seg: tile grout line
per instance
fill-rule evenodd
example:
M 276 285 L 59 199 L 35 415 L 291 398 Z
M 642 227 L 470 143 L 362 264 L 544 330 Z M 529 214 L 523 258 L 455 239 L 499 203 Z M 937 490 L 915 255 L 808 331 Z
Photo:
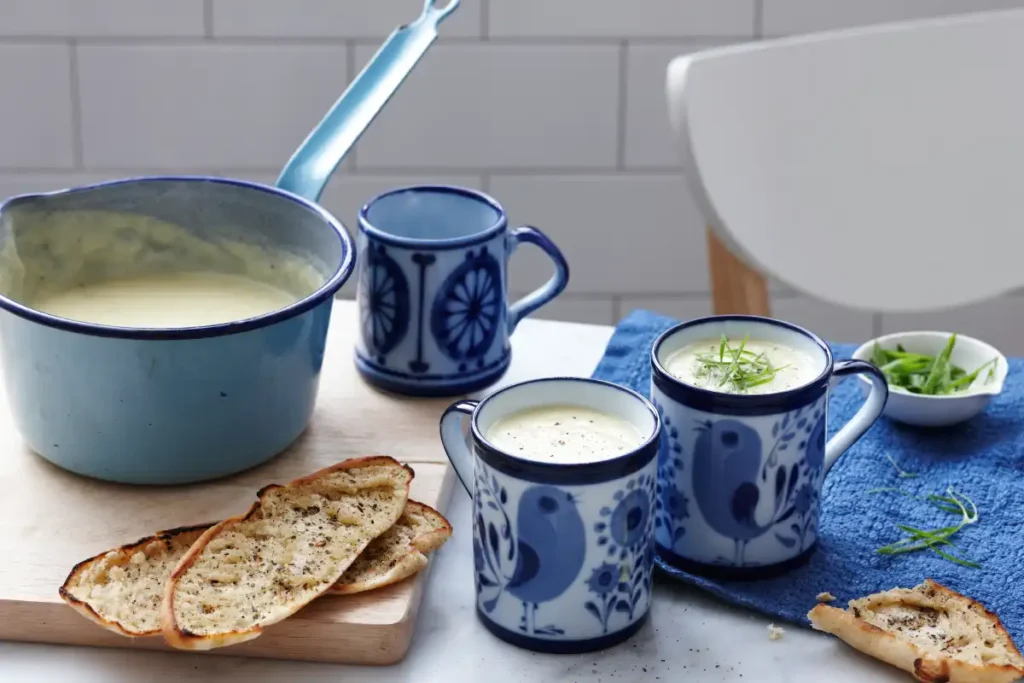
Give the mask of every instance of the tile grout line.
M 343 169 L 350 175 L 369 179 L 396 176 L 464 175 L 475 176 L 486 173 L 493 177 L 498 176 L 517 178 L 536 176 L 549 179 L 553 177 L 584 178 L 602 177 L 611 180 L 631 176 L 679 179 L 683 173 L 681 169 L 669 167 L 629 167 L 623 173 L 613 166 L 585 167 L 481 167 L 412 166 L 408 167 L 371 166 L 354 169 Z M 194 167 L 158 167 L 154 165 L 138 166 L 97 166 L 87 169 L 94 172 L 128 174 L 140 172 L 169 174 L 193 171 Z M 0 166 L 0 176 L 5 174 L 60 173 L 69 170 L 63 167 Z M 227 173 L 257 173 L 276 174 L 281 171 L 279 166 L 219 166 L 218 170 Z
M 613 180 L 624 173 L 614 165 L 563 167 L 550 166 L 522 167 L 454 166 L 450 167 L 440 166 L 412 166 L 406 167 L 384 166 L 368 166 L 360 169 L 360 174 L 368 176 L 443 173 L 456 175 L 463 174 L 471 175 L 487 172 L 494 176 L 522 177 L 527 176 L 579 176 L 586 177 L 603 176 Z M 683 177 L 683 169 L 676 167 L 664 167 L 636 166 L 625 169 L 625 173 L 643 176 L 675 178 Z
M 882 313 L 872 313 L 872 337 L 878 337 L 882 335 Z
M 156 45 L 174 47 L 194 47 L 208 44 L 211 38 L 227 46 L 342 46 L 350 42 L 360 46 L 379 47 L 387 35 L 374 36 L 370 35 L 329 37 L 319 36 L 207 36 L 204 16 L 204 35 L 186 36 L 78 36 L 74 38 L 82 45 L 107 47 Z M 440 36 L 435 45 L 478 45 L 482 42 L 498 45 L 528 47 L 616 47 L 626 40 L 633 45 L 677 45 L 681 43 L 706 42 L 714 44 L 745 41 L 750 41 L 751 35 L 732 35 L 623 36 L 589 37 L 583 36 L 495 37 L 488 34 L 485 39 L 480 36 Z M 61 45 L 66 43 L 67 36 L 39 35 L 0 36 L 0 45 L 37 44 Z
M 207 40 L 214 40 L 214 13 L 213 0 L 204 0 L 203 7 L 203 18 L 204 38 Z
M 628 41 L 622 40 L 619 47 L 618 66 L 619 67 L 618 84 L 619 93 L 617 118 L 616 161 L 616 170 L 621 171 L 626 170 L 626 146 L 627 114 L 628 104 L 627 100 L 628 86 Z
M 672 293 L 660 292 L 616 292 L 608 291 L 586 292 L 566 291 L 558 297 L 576 301 L 605 302 L 611 299 L 619 299 L 620 305 L 628 299 L 647 299 L 663 301 L 701 302 L 711 296 L 709 291 L 684 291 Z M 510 294 L 520 296 L 529 293 L 529 289 L 521 289 L 516 285 L 509 289 Z
M 481 0 L 480 5 L 480 42 L 490 42 L 490 37 L 489 25 L 490 21 L 490 4 L 489 0 Z
M 755 0 L 754 9 L 754 38 L 759 40 L 764 37 L 764 0 Z
M 67 42 L 69 62 L 69 90 L 72 125 L 72 146 L 73 168 L 77 170 L 84 170 L 84 150 L 82 116 L 80 92 L 81 92 L 80 83 L 77 44 L 73 38 Z
M 652 167 L 638 166 L 620 169 L 612 165 L 603 166 L 557 167 L 496 167 L 476 166 L 454 167 L 436 166 L 411 166 L 407 167 L 385 166 L 364 166 L 359 169 L 358 175 L 369 177 L 376 177 L 392 175 L 428 175 L 432 174 L 475 175 L 485 172 L 493 176 L 520 177 L 539 176 L 546 177 L 565 176 L 590 177 L 601 176 L 612 179 L 631 174 L 639 176 L 660 177 L 676 179 L 683 177 L 683 169 L 676 167 Z M 250 168 L 244 170 L 272 172 L 274 168 Z

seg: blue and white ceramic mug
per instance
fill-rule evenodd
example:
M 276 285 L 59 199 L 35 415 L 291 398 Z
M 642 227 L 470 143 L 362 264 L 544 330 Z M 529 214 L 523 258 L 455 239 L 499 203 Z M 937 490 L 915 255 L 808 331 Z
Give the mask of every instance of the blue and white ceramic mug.
M 449 406 L 440 421 L 441 439 L 456 472 L 473 499 L 474 559 L 478 617 L 489 631 L 506 642 L 531 650 L 559 653 L 585 652 L 605 648 L 623 641 L 641 628 L 650 608 L 653 561 L 652 537 L 656 470 L 661 421 L 652 404 L 637 393 L 617 385 L 592 379 L 552 378 L 524 382 L 500 390 L 481 401 L 460 401 Z M 580 406 L 618 417 L 636 427 L 644 439 L 637 448 L 604 460 L 570 464 L 531 459 L 496 448 L 486 437 L 491 426 L 502 417 L 521 410 L 552 404 Z M 462 415 L 471 415 L 469 445 L 462 429 Z
M 569 268 L 559 249 L 538 229 L 527 226 L 509 229 L 505 210 L 491 197 L 473 190 L 448 186 L 416 186 L 393 190 L 371 200 L 360 210 L 358 239 L 358 296 L 362 325 L 355 353 L 357 367 L 366 380 L 384 390 L 416 396 L 451 396 L 469 393 L 493 384 L 505 373 L 511 360 L 510 334 L 522 319 L 556 297 L 568 284 Z M 545 285 L 510 306 L 507 301 L 507 262 L 519 243 L 534 243 L 554 261 L 555 273 Z
M 670 573 L 683 572 L 729 579 L 752 579 L 780 574 L 807 561 L 816 545 L 822 487 L 825 475 L 838 457 L 852 446 L 881 415 L 889 392 L 883 374 L 870 363 L 855 360 L 834 362 L 829 348 L 817 335 L 791 324 L 763 317 L 731 315 L 696 319 L 673 327 L 657 338 L 651 353 L 651 398 L 664 423 L 658 470 L 658 498 L 655 525 L 656 563 Z M 682 382 L 666 370 L 667 362 L 674 352 L 701 340 L 720 339 L 723 334 L 729 339 L 749 338 L 782 345 L 809 355 L 819 372 L 808 383 L 776 393 L 732 394 L 700 388 Z M 838 379 L 864 374 L 874 385 L 863 407 L 830 439 L 826 440 L 829 387 Z

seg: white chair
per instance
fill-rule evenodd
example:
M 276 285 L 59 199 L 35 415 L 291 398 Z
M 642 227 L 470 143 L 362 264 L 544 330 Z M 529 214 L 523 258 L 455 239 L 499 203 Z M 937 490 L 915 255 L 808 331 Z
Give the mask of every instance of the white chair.
M 764 275 L 773 276 L 795 289 L 841 306 L 885 312 L 934 309 L 972 303 L 1024 285 L 1024 13 L 1018 10 L 872 27 L 714 49 L 674 59 L 668 69 L 667 86 L 670 114 L 693 190 L 709 224 L 709 254 L 715 312 L 769 314 Z

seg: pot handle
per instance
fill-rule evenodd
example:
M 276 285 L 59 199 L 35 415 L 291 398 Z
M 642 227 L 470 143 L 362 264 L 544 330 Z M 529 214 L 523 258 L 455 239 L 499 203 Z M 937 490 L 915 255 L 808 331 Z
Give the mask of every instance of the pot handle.
M 466 438 L 462 430 L 462 418 L 465 414 L 471 417 L 479 401 L 474 400 L 462 400 L 451 404 L 442 415 L 440 422 L 440 433 L 442 444 L 449 460 L 462 484 L 472 498 L 474 492 L 473 485 L 473 456 Z
M 425 0 L 424 8 L 418 19 L 395 30 L 291 157 L 277 180 L 277 187 L 317 202 L 331 175 L 346 154 L 360 137 L 438 36 L 438 27 L 458 6 L 461 0 L 451 0 L 439 8 L 437 0 Z

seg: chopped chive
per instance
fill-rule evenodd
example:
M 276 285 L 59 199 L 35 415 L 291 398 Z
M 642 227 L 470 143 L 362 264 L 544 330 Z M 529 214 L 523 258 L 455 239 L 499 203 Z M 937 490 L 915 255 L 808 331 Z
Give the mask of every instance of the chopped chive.
M 932 395 L 948 395 L 969 389 L 980 375 L 987 370 L 986 381 L 992 380 L 996 368 L 997 360 L 993 358 L 970 373 L 952 363 L 951 358 L 957 335 L 953 334 L 949 338 L 943 348 L 937 356 L 908 352 L 899 344 L 896 350 L 882 349 L 876 342 L 872 348 L 870 361 L 882 371 L 891 387 L 899 388 L 913 394 Z
M 738 346 L 734 347 L 726 336 L 722 334 L 716 350 L 713 346 L 709 353 L 698 354 L 697 359 L 699 363 L 696 373 L 698 377 L 707 378 L 708 383 L 721 387 L 729 386 L 734 390 L 741 393 L 773 381 L 779 372 L 789 365 L 775 366 L 765 352 L 756 352 L 746 348 L 749 337 L 744 337 Z
M 928 549 L 944 559 L 969 568 L 980 568 L 980 564 L 951 554 L 943 550 L 939 546 L 956 547 L 950 538 L 966 526 L 977 522 L 979 518 L 977 507 L 973 501 L 965 495 L 956 493 L 950 486 L 944 496 L 933 494 L 923 497 L 941 511 L 961 516 L 957 524 L 930 530 L 925 530 L 904 524 L 895 525 L 897 529 L 909 536 L 875 550 L 880 555 L 896 555 Z M 898 489 L 874 489 L 879 492 L 885 490 L 907 495 Z
M 907 471 L 901 468 L 896 462 L 890 455 L 886 455 L 886 457 L 897 472 L 900 478 L 913 478 L 917 476 L 917 474 L 912 472 Z

